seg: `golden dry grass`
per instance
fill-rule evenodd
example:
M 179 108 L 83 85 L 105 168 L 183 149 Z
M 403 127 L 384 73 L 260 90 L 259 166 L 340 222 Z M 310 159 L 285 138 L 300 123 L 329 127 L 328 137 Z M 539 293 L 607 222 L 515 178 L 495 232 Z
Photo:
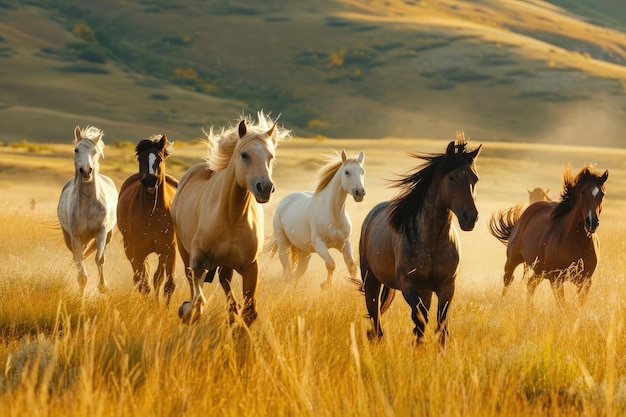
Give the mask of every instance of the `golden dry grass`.
M 326 278 L 323 263 L 315 256 L 307 273 L 297 283 L 281 281 L 279 260 L 262 258 L 258 298 L 259 318 L 248 331 L 237 325 L 229 328 L 224 294 L 216 283 L 204 285 L 208 302 L 200 322 L 192 326 L 182 325 L 175 311 L 189 295 L 180 264 L 177 273 L 177 288 L 170 308 L 133 290 L 130 265 L 123 255 L 119 234 L 109 246 L 105 270 L 113 291 L 108 298 L 97 294 L 94 260 L 88 261 L 89 280 L 85 302 L 80 304 L 74 268 L 56 225 L 55 204 L 65 178 L 71 174 L 71 145 L 57 145 L 36 152 L 0 147 L 3 198 L 1 202 L 0 268 L 0 416 L 30 415 L 99 416 L 173 415 L 266 416 L 430 415 L 435 416 L 619 415 L 626 412 L 625 305 L 624 212 L 626 185 L 622 150 L 486 143 L 478 162 L 478 203 L 481 217 L 475 231 L 460 234 L 463 249 L 457 291 L 450 315 L 451 340 L 444 355 L 439 350 L 431 322 L 423 349 L 413 346 L 409 309 L 400 295 L 383 318 L 384 340 L 370 344 L 365 335 L 368 326 L 362 294 L 345 279 L 346 267 L 339 261 L 332 290 L 323 292 L 318 285 Z M 573 302 L 573 287 L 565 288 L 570 303 L 564 312 L 557 308 L 547 283 L 538 287 L 533 310 L 527 306 L 524 286 L 518 278 L 505 298 L 500 297 L 504 247 L 487 233 L 486 220 L 491 212 L 526 200 L 526 189 L 539 185 L 559 190 L 561 165 L 571 162 L 574 167 L 593 161 L 599 170 L 610 169 L 600 230 L 601 258 L 587 303 L 581 308 Z M 443 152 L 446 142 L 427 140 L 317 141 L 296 139 L 280 145 L 275 176 L 278 191 L 266 208 L 266 234 L 271 233 L 271 216 L 280 198 L 291 191 L 311 188 L 315 173 L 329 149 L 345 147 L 350 155 L 364 148 L 367 194 L 363 203 L 347 203 L 353 222 L 353 247 L 357 247 L 361 221 L 371 207 L 394 194 L 383 181 L 416 165 L 403 150 Z M 119 183 L 135 169 L 131 149 L 107 146 L 101 170 Z M 205 152 L 200 145 L 178 143 L 168 172 L 178 176 Z

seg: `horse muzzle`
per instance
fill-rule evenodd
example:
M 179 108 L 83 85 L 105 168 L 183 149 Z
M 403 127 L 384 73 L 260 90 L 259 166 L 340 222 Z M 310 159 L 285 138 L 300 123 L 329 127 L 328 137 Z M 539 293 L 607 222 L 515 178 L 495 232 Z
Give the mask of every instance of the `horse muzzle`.
M 258 203 L 266 203 L 269 201 L 272 194 L 275 190 L 274 184 L 270 181 L 257 181 L 252 190 L 253 194 L 255 198 Z
M 473 230 L 478 219 L 478 213 L 472 214 L 474 213 L 468 213 L 467 211 L 463 211 L 461 216 L 457 216 L 460 228 L 464 231 L 471 231 Z
M 353 190 L 352 195 L 356 203 L 357 202 L 362 202 L 366 193 L 366 191 L 362 188 L 358 188 Z
M 81 167 L 79 168 L 79 172 L 81 176 L 83 182 L 89 182 L 91 181 L 93 169 L 88 166 L 84 166 L 86 167 Z
M 597 217 L 592 215 L 592 213 L 589 213 L 585 218 L 584 226 L 586 231 L 587 232 L 591 234 L 596 232 L 596 231 L 599 226 L 599 218 Z
M 158 177 L 154 176 L 146 176 L 141 179 L 141 181 L 143 185 L 150 194 L 154 193 L 157 189 L 159 185 Z

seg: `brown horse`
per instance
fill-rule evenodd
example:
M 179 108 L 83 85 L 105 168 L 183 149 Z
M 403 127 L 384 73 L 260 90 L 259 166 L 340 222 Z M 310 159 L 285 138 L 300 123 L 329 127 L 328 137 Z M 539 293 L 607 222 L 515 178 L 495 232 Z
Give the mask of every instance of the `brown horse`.
M 513 279 L 514 269 L 522 262 L 535 273 L 527 280 L 529 300 L 544 277 L 549 280 L 557 301 L 563 305 L 564 297 L 563 282 L 569 280 L 576 284 L 581 305 L 585 301 L 591 282 L 591 277 L 597 265 L 598 249 L 598 238 L 595 232 L 599 225 L 599 218 L 605 193 L 605 183 L 608 177 L 608 170 L 601 175 L 594 173 L 591 166 L 584 166 L 575 177 L 568 166 L 563 173 L 563 188 L 559 202 L 539 201 L 522 211 L 521 204 L 496 213 L 489 219 L 489 229 L 492 234 L 507 246 L 507 260 L 505 264 L 503 296 Z
M 180 254 L 185 264 L 191 292 L 191 301 L 185 301 L 179 309 L 179 315 L 185 323 L 197 321 L 206 301 L 202 291 L 203 281 L 211 282 L 219 266 L 220 283 L 226 295 L 231 322 L 239 311 L 239 305 L 231 291 L 231 281 L 234 270 L 241 274 L 243 281 L 244 306 L 241 315 L 245 324 L 249 325 L 257 318 L 256 293 L 259 266 L 258 260 L 263 248 L 264 230 L 264 217 L 262 203 L 268 202 L 275 188 L 271 176 L 273 170 L 276 147 L 279 141 L 290 137 L 291 131 L 279 127 L 262 112 L 258 112 L 258 125 L 245 117 L 237 124 L 214 135 L 212 130 L 207 134 L 209 148 L 207 161 L 192 167 L 182 176 L 172 207 L 172 211 Z
M 175 286 L 173 275 L 176 259 L 176 241 L 174 228 L 170 212 L 170 207 L 179 182 L 173 177 L 165 173 L 165 160 L 171 154 L 173 143 L 169 142 L 165 134 L 158 134 L 139 142 L 136 146 L 135 151 L 139 165 L 139 172 L 130 176 L 121 187 L 117 211 L 118 227 L 123 237 L 125 253 L 131 264 L 134 272 L 133 280 L 141 293 L 150 293 L 150 288 L 148 282 L 147 257 L 154 252 L 158 257 L 158 265 L 153 277 L 153 286 L 158 300 L 161 285 L 166 275 L 167 280 L 163 289 L 168 305 Z
M 467 142 L 460 131 L 455 142 L 450 142 L 444 154 L 412 153 L 408 155 L 428 161 L 414 172 L 395 181 L 394 185 L 400 188 L 399 194 L 390 201 L 380 203 L 371 210 L 364 220 L 359 245 L 362 283 L 367 309 L 374 328 L 368 332 L 369 339 L 379 339 L 383 334 L 379 316 L 390 306 L 395 289 L 400 290 L 411 309 L 411 316 L 415 325 L 414 332 L 417 342 L 421 343 L 428 317 L 433 291 L 438 297 L 438 329 L 441 344 L 444 348 L 448 338 L 447 315 L 455 290 L 455 284 L 460 256 L 458 235 L 452 219 L 454 213 L 462 230 L 470 231 L 474 228 L 478 215 L 475 200 L 475 185 L 478 180 L 474 162 L 480 151 L 482 145 L 472 151 L 466 150 Z

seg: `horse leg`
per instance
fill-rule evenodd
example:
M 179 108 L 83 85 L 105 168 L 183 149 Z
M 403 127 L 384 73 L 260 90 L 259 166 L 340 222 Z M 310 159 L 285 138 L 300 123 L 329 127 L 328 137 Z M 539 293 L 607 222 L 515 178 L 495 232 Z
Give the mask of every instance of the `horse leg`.
M 362 272 L 363 287 L 368 314 L 371 320 L 372 328 L 366 332 L 369 340 L 377 340 L 383 337 L 383 333 L 380 321 L 380 298 L 382 285 L 369 269 L 365 268 Z
M 533 275 L 529 276 L 527 283 L 528 297 L 528 301 L 532 306 L 532 300 L 536 289 L 543 279 L 544 278 L 543 274 L 539 274 L 535 273 Z
M 560 274 L 549 274 L 548 278 L 557 303 L 561 309 L 565 309 L 564 281 Z
M 243 283 L 242 287 L 244 299 L 244 304 L 241 316 L 246 326 L 250 326 L 257 317 L 258 314 L 256 308 L 256 294 L 258 278 L 258 263 L 256 260 L 245 269 L 240 271 L 242 277 Z
M 179 308 L 179 316 L 184 323 L 196 322 L 202 313 L 202 309 L 206 301 L 202 291 L 202 286 L 205 280 L 205 272 L 207 280 L 212 281 L 218 267 L 208 269 L 206 265 L 206 256 L 199 251 L 195 254 L 191 254 L 190 258 L 191 264 L 187 271 L 187 276 L 191 291 L 191 301 L 185 301 Z
M 437 330 L 440 334 L 439 339 L 442 350 L 445 350 L 446 345 L 449 338 L 449 334 L 447 322 L 447 317 L 449 310 L 449 308 L 453 298 L 455 290 L 455 285 L 454 280 L 437 291 L 438 303 L 438 323 Z
M 163 293 L 166 298 L 166 306 L 169 307 L 171 297 L 175 289 L 176 285 L 174 281 L 174 272 L 176 265 L 176 254 L 175 247 L 171 245 L 167 250 L 165 259 L 163 263 L 165 270 L 165 274 L 167 277 L 167 281 L 165 282 L 164 289 Z
M 166 267 L 164 262 L 166 258 L 160 253 L 157 260 L 157 267 L 155 272 L 152 277 L 154 292 L 155 290 L 155 296 L 158 303 L 159 295 L 162 283 L 165 276 L 166 271 Z
M 310 253 L 294 248 L 291 249 L 296 252 L 297 256 L 297 267 L 295 271 L 294 276 L 298 279 L 302 277 L 307 270 L 310 262 L 311 257 L 311 253 Z
M 318 237 L 313 240 L 313 246 L 315 250 L 322 258 L 325 262 L 327 270 L 327 277 L 326 281 L 321 284 L 321 289 L 326 289 L 330 287 L 332 280 L 332 276 L 336 267 L 334 259 L 331 256 L 325 243 L 321 238 Z
M 233 270 L 229 268 L 221 268 L 219 272 L 219 277 L 220 283 L 226 295 L 229 315 L 229 322 L 231 325 L 234 321 L 234 318 L 238 313 L 240 306 L 232 292 L 231 286 L 231 282 L 233 275 Z
M 293 265 L 291 265 L 291 251 L 293 250 L 287 236 L 283 233 L 281 229 L 276 228 L 274 232 L 274 237 L 277 245 L 279 257 L 283 270 L 282 278 L 285 279 L 292 275 L 293 269 Z
M 135 286 L 140 293 L 146 293 L 146 294 L 150 291 L 147 280 L 146 259 L 141 259 L 138 257 L 132 257 L 127 255 L 131 260 L 131 265 L 134 272 L 133 275 L 133 281 Z
M 412 286 L 401 290 L 406 302 L 407 302 L 411 308 L 411 318 L 415 325 L 413 332 L 416 338 L 417 345 L 421 345 L 425 331 L 425 327 L 428 322 L 428 317 L 432 296 L 432 291 L 420 291 Z
M 71 238 L 70 241 L 71 247 L 73 254 L 73 260 L 76 266 L 77 270 L 77 280 L 80 288 L 81 298 L 84 296 L 84 292 L 87 281 L 87 275 L 84 263 L 83 249 L 83 245 L 78 238 Z
M 96 251 L 95 259 L 98 269 L 99 276 L 99 280 L 98 289 L 100 293 L 104 294 L 108 292 L 109 288 L 105 279 L 104 274 L 105 253 L 106 245 L 107 241 L 110 240 L 110 232 L 107 234 L 106 229 L 102 228 L 96 235 L 97 250 Z
M 501 296 L 505 296 L 509 286 L 512 282 L 514 278 L 514 271 L 517 266 L 524 261 L 520 259 L 521 258 L 517 257 L 513 257 L 507 258 L 505 265 L 504 274 L 503 279 L 504 285 Z M 524 263 L 524 272 L 526 270 L 526 266 Z
M 349 272 L 350 277 L 352 280 L 356 280 L 357 270 L 357 266 L 354 260 L 352 252 L 352 247 L 348 238 L 345 242 L 341 250 L 344 260 Z

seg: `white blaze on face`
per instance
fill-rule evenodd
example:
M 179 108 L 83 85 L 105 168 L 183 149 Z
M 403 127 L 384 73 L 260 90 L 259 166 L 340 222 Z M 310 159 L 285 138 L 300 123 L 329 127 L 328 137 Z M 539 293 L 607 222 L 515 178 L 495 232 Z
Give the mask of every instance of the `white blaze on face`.
M 598 187 L 595 187 L 592 191 L 593 198 L 594 197 L 596 197 L 599 192 L 600 191 Z
M 150 175 L 154 175 L 155 173 L 154 168 L 154 164 L 156 160 L 156 155 L 150 152 L 148 160 L 149 173 Z

